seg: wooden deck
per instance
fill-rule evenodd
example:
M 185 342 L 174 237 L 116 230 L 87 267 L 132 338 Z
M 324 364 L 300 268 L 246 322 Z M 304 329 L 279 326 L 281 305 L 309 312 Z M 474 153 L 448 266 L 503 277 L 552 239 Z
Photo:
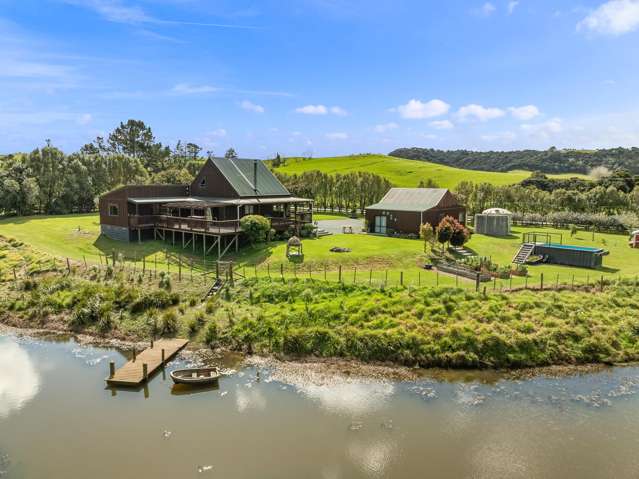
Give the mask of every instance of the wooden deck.
M 188 344 L 188 340 L 182 339 L 169 339 L 155 341 L 153 347 L 148 348 L 138 354 L 135 360 L 130 360 L 109 377 L 105 380 L 109 385 L 120 386 L 137 386 L 144 382 L 183 348 Z M 146 364 L 147 373 L 145 378 L 144 369 L 144 364 Z M 164 350 L 164 362 L 162 359 L 162 350 Z

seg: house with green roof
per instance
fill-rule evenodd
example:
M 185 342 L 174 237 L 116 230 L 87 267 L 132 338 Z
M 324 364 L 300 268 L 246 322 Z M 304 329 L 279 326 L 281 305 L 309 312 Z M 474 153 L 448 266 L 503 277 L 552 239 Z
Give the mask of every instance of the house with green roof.
M 297 233 L 304 224 L 312 223 L 313 203 L 311 199 L 293 197 L 261 160 L 231 158 L 208 158 L 191 185 L 130 185 L 120 187 L 101 196 L 99 202 L 101 233 L 113 239 L 128 241 L 141 241 L 145 239 L 159 239 L 207 254 L 214 253 L 221 257 L 232 247 L 237 250 L 242 239 L 242 233 L 239 221 L 243 216 L 256 214 L 270 218 L 272 228 L 278 231 L 290 230 Z
M 420 225 L 429 223 L 434 229 L 444 217 L 451 216 L 463 223 L 466 219 L 466 209 L 448 189 L 434 188 L 391 188 L 378 203 L 366 207 L 365 215 L 369 233 L 386 234 L 419 234 Z

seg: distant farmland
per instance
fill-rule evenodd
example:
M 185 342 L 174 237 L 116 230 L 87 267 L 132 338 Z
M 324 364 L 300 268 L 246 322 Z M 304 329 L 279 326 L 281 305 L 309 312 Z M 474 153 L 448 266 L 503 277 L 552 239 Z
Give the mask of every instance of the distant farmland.
M 314 170 L 319 170 L 325 173 L 347 173 L 355 171 L 366 171 L 380 175 L 388 179 L 393 185 L 403 187 L 416 187 L 421 180 L 432 179 L 438 186 L 446 188 L 453 188 L 462 181 L 485 182 L 497 185 L 515 184 L 530 176 L 530 172 L 525 171 L 497 172 L 491 172 L 461 169 L 422 161 L 397 158 L 384 155 L 375 155 L 371 154 L 320 158 L 286 158 L 286 165 L 276 168 L 280 172 L 290 174 L 301 173 Z M 572 174 L 548 175 L 552 177 L 564 177 L 585 176 Z

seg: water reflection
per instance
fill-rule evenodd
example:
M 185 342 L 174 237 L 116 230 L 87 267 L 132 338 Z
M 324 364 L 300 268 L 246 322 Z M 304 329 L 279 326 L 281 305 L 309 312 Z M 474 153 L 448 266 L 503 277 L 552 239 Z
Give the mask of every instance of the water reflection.
M 177 396 L 190 395 L 215 391 L 219 390 L 219 382 L 215 381 L 214 383 L 202 385 L 175 384 L 171 388 L 171 394 Z
M 362 441 L 353 441 L 348 448 L 348 454 L 356 465 L 369 476 L 376 477 L 382 476 L 387 467 L 391 462 L 396 452 L 396 443 L 389 439 L 370 442 Z
M 266 407 L 266 398 L 261 390 L 254 388 L 245 388 L 245 386 L 238 385 L 236 393 L 236 404 L 238 412 L 242 413 L 249 409 L 264 410 Z
M 298 391 L 309 398 L 318 401 L 322 407 L 330 412 L 357 416 L 381 409 L 394 392 L 394 386 L 389 383 L 370 382 L 360 381 L 338 380 L 332 384 L 316 384 L 304 382 L 294 384 Z
M 12 411 L 19 410 L 38 393 L 40 382 L 39 376 L 29 356 L 17 343 L 12 340 L 0 340 L 0 417 L 7 417 Z

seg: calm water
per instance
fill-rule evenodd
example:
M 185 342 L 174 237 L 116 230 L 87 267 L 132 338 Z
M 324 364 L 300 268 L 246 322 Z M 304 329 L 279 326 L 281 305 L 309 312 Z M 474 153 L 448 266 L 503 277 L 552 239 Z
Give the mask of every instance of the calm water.
M 523 381 L 501 380 L 496 375 L 465 375 L 463 381 L 426 379 L 416 382 L 336 381 L 327 387 L 295 380 L 293 385 L 273 380 L 269 370 L 262 370 L 258 381 L 253 367 L 221 379 L 218 388 L 191 394 L 175 394 L 169 377 L 155 376 L 147 391 L 111 391 L 103 386 L 109 359 L 122 365 L 125 356 L 114 350 L 79 346 L 72 341 L 54 342 L 4 336 L 0 342 L 0 477 L 21 478 L 328 478 L 492 478 L 509 477 L 637 478 L 639 469 L 639 368 L 615 368 L 604 372 L 559 379 L 541 378 Z M 171 369 L 186 364 L 183 360 L 171 363 Z

